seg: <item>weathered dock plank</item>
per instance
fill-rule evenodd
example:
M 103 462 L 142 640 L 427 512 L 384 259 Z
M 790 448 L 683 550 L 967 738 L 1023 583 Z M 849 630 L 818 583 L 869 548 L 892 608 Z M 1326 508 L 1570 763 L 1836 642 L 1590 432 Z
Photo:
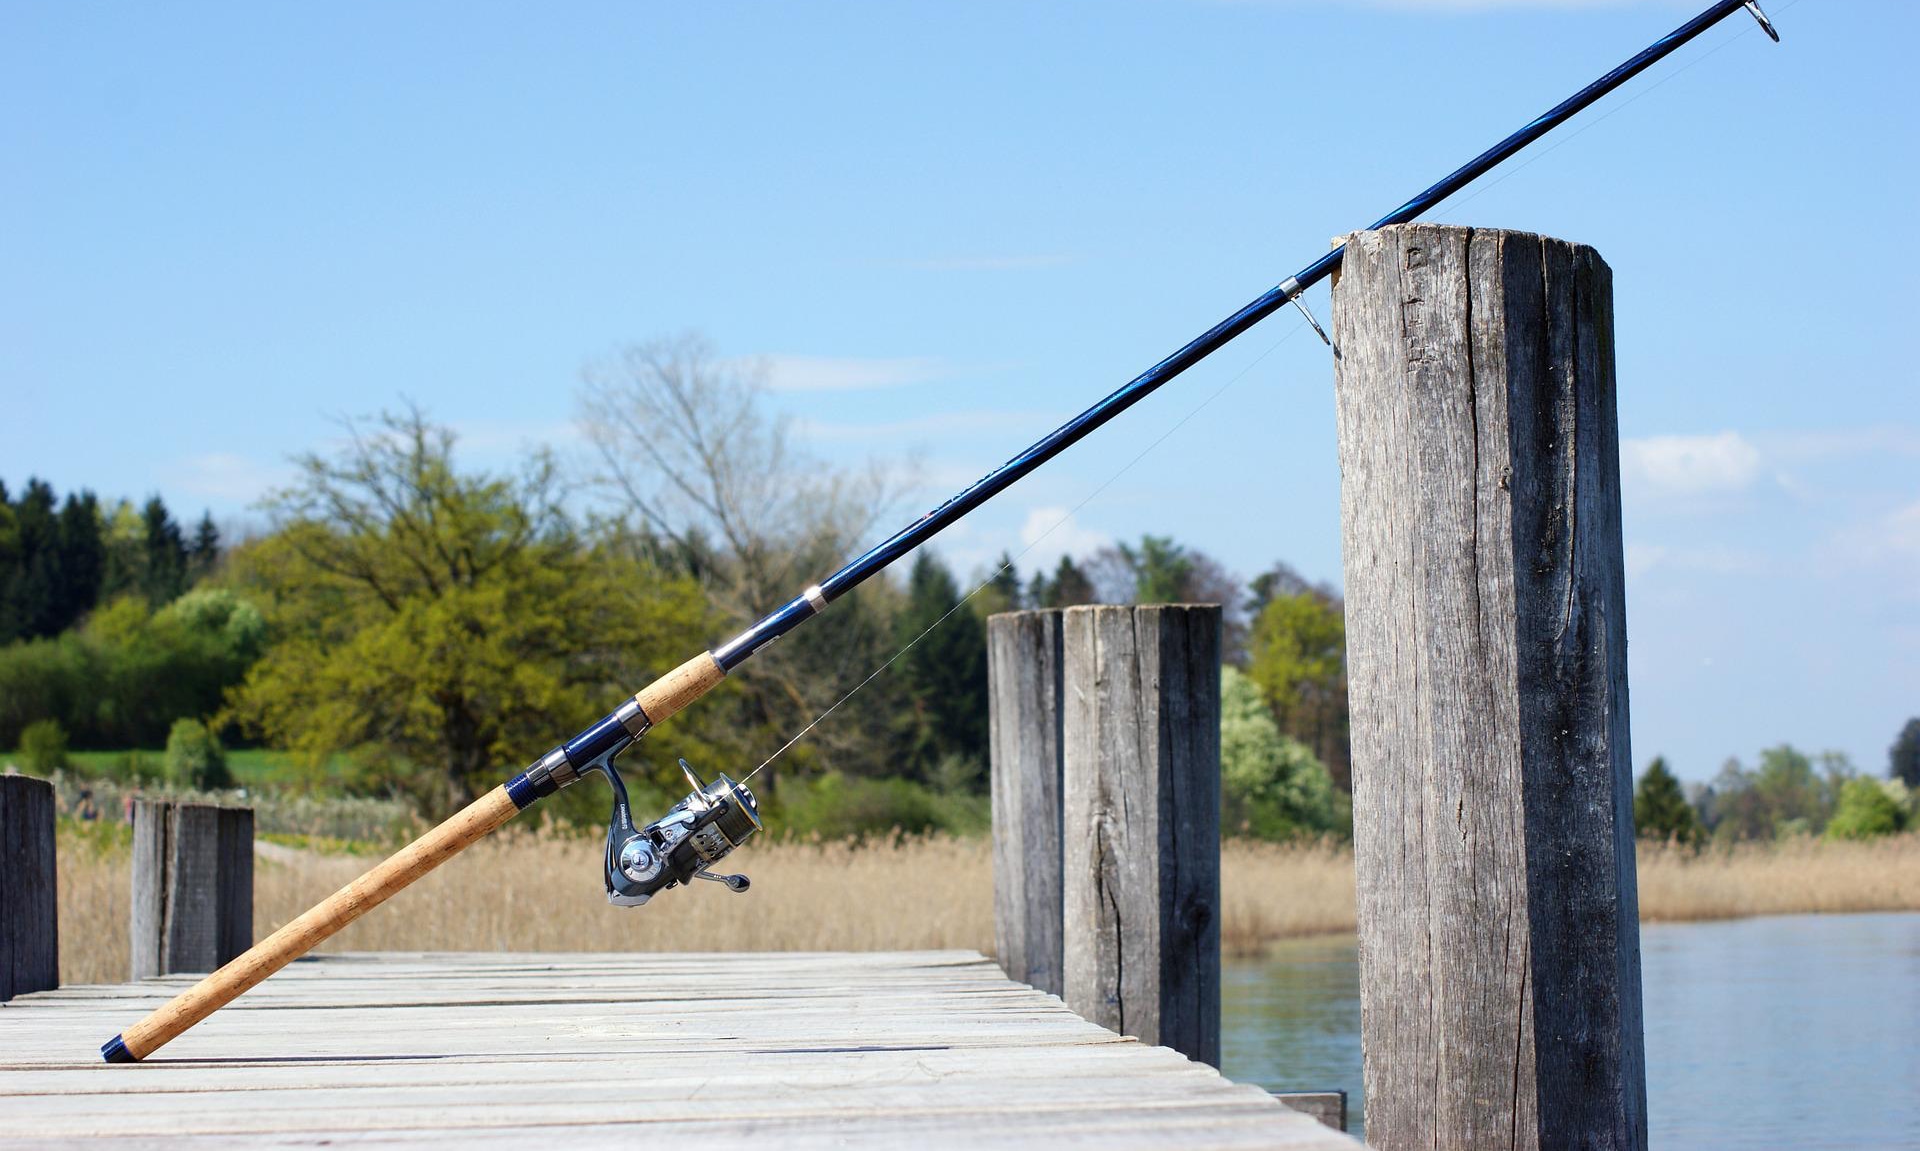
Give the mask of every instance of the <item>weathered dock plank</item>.
M 1058 999 L 1013 982 L 977 952 L 886 953 L 338 955 L 299 961 L 141 1065 L 102 1065 L 96 1045 L 191 982 L 188 976 L 34 993 L 0 1007 L 0 1141 L 50 1147 L 112 1139 L 117 1146 L 413 1146 L 457 1137 L 463 1145 L 604 1144 L 690 1139 L 705 1147 L 1060 1146 L 1223 1148 L 1356 1148 L 1356 1142 L 1173 1051 L 1116 1035 L 1073 1014 Z

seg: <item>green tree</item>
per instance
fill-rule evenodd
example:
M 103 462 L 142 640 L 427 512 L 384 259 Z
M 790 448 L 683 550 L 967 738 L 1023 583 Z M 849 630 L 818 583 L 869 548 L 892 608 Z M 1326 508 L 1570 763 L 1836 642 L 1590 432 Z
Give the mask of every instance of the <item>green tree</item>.
M 68 767 L 68 735 L 56 720 L 44 719 L 28 724 L 20 734 L 19 749 L 28 771 L 43 776 Z
M 4 553 L 7 561 L 0 578 L 0 642 L 54 635 L 62 629 L 59 527 L 55 495 L 50 485 L 38 479 L 29 479 L 25 492 L 10 505 Z
M 208 511 L 203 511 L 203 515 L 198 523 L 188 553 L 188 571 L 190 579 L 197 580 L 210 575 L 218 562 L 221 553 L 220 534 Z
M 201 721 L 191 718 L 180 718 L 172 724 L 166 742 L 163 763 L 164 778 L 171 785 L 204 791 L 221 790 L 232 786 L 224 748 L 215 734 Z
M 98 500 L 91 491 L 69 494 L 61 509 L 58 527 L 58 568 L 60 584 L 56 599 L 56 618 L 50 622 L 56 631 L 69 628 L 97 605 L 104 580 L 106 558 Z
M 695 333 L 630 346 L 588 369 L 581 398 L 581 432 L 597 451 L 594 480 L 617 511 L 620 544 L 660 570 L 693 578 L 715 611 L 714 629 L 745 627 L 842 564 L 894 503 L 897 469 L 871 464 L 865 469 L 842 468 L 805 456 L 791 444 L 786 423 L 769 408 L 762 366 L 724 358 Z M 734 700 L 731 731 L 757 755 L 765 756 L 814 720 L 894 653 L 892 615 L 902 596 L 897 582 L 874 580 L 834 602 L 830 610 L 761 651 L 727 677 Z M 805 740 L 756 779 L 756 788 L 771 795 L 782 773 L 834 769 L 867 776 L 891 770 L 895 743 L 888 725 L 851 723 L 852 709 L 812 729 Z M 862 710 L 887 714 L 897 677 L 882 676 L 861 690 Z
M 563 512 L 552 460 L 542 455 L 519 477 L 460 473 L 453 464 L 454 435 L 413 411 L 350 427 L 350 441 L 338 456 L 302 458 L 299 483 L 269 500 L 277 531 L 232 555 L 242 582 L 266 601 L 274 644 L 234 696 L 234 714 L 252 731 L 317 763 L 334 751 L 354 749 L 425 808 L 441 810 L 461 803 L 609 708 L 620 696 L 705 646 L 706 608 L 693 580 L 668 577 L 616 549 L 590 546 Z M 675 733 L 690 760 L 704 757 L 686 742 L 701 729 L 692 720 Z
M 1221 686 L 1221 746 L 1222 828 L 1226 832 L 1276 840 L 1348 831 L 1349 813 L 1337 795 L 1330 774 L 1305 745 L 1282 735 L 1256 684 L 1235 667 L 1223 667 Z
M 1900 780 L 1910 788 L 1920 789 L 1920 717 L 1908 719 L 1889 751 L 1889 777 Z
M 1043 572 L 1036 573 L 1029 588 L 1027 597 L 1029 605 L 1036 608 L 1060 608 L 1098 602 L 1098 597 L 1091 580 L 1070 556 L 1062 555 L 1050 578 Z
M 1349 737 L 1345 659 L 1344 616 L 1340 603 L 1321 592 L 1312 589 L 1271 597 L 1253 624 L 1248 672 L 1275 713 L 1281 732 L 1306 744 L 1328 767 L 1343 790 L 1348 789 Z
M 158 495 L 150 498 L 142 509 L 141 516 L 144 529 L 144 555 L 142 590 L 150 602 L 157 607 L 167 604 L 184 592 L 188 573 L 188 551 L 182 531 Z
M 994 564 L 990 572 L 970 601 L 974 613 L 984 620 L 998 613 L 1020 610 L 1025 605 L 1023 591 L 1018 571 L 1010 554 L 1004 552 Z
M 1704 831 L 1697 815 L 1683 794 L 1677 778 L 1670 771 L 1664 758 L 1656 756 L 1638 782 L 1634 796 L 1634 819 L 1638 837 L 1693 844 L 1704 839 Z
M 985 762 L 987 737 L 987 666 L 984 625 L 974 613 L 954 610 L 960 602 L 958 589 L 949 569 L 930 551 L 922 549 L 917 555 L 909 576 L 906 604 L 894 623 L 896 648 L 904 649 L 896 665 L 907 705 L 898 725 L 902 772 L 921 782 L 931 782 L 943 759 L 952 756 L 978 764 Z
M 1908 813 L 1904 806 L 1882 781 L 1867 777 L 1857 777 L 1847 781 L 1840 789 L 1835 811 L 1825 830 L 1825 838 L 1860 840 L 1898 833 L 1908 825 Z

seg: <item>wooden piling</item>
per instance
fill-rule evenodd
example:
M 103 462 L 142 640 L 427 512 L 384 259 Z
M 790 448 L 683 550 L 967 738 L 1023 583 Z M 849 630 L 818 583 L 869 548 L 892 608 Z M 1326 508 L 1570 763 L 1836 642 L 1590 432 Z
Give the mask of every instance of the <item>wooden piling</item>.
M 1217 1066 L 1220 1052 L 1219 742 L 1220 608 L 1209 605 L 1075 607 L 1064 611 L 1063 834 L 1064 996 L 1070 1008 L 1097 1023 Z
M 1408 224 L 1350 236 L 1333 305 L 1343 512 L 1367 1137 L 1377 1148 L 1645 1148 L 1647 1139 L 1627 699 L 1625 624 L 1610 270 L 1591 248 L 1522 233 Z
M 1062 674 L 1062 618 L 1059 609 L 995 614 L 988 620 L 991 802 L 992 808 L 996 956 L 1009 977 L 1054 995 L 1062 995 Z
M 253 861 L 253 815 L 250 809 L 161 800 L 137 800 L 134 809 L 131 918 L 131 972 L 134 979 L 164 974 L 211 972 L 252 945 Z
M 50 782 L 20 775 L 0 775 L 0 1003 L 27 993 L 59 987 L 54 788 Z

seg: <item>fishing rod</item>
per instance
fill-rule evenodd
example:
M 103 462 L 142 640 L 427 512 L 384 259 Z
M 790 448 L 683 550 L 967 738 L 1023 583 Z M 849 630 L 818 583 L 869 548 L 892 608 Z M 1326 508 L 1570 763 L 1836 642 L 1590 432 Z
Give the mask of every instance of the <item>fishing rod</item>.
M 692 791 L 665 815 L 641 828 L 635 825 L 614 759 L 651 729 L 717 686 L 731 670 L 903 556 L 1191 367 L 1331 274 L 1342 260 L 1344 245 L 1320 257 L 959 493 L 712 651 L 695 656 L 644 688 L 606 716 L 225 965 L 100 1048 L 107 1062 L 134 1062 L 147 1056 L 526 808 L 594 771 L 607 777 L 614 796 L 604 860 L 604 881 L 611 904 L 641 906 L 659 892 L 706 878 L 741 893 L 750 886 L 746 875 L 718 875 L 710 869 L 764 827 L 751 789 L 721 773 L 709 784 L 683 758 L 679 763 Z M 1372 224 L 1373 230 L 1412 220 L 1736 11 L 1746 9 L 1775 43 L 1780 38 L 1756 0 L 1719 1 Z

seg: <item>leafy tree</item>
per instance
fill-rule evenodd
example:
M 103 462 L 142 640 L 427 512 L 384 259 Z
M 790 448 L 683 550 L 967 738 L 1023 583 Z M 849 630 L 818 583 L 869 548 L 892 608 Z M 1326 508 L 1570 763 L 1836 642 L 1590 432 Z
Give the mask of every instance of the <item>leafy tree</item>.
M 618 541 L 642 560 L 668 572 L 693 577 L 718 614 L 714 627 L 745 627 L 843 563 L 894 502 L 899 482 L 888 468 L 841 469 L 810 458 L 793 446 L 786 422 L 768 412 L 764 366 L 721 359 L 703 337 L 688 333 L 628 347 L 610 360 L 589 366 L 580 399 L 582 428 L 599 455 L 594 480 L 620 510 Z M 897 584 L 875 580 L 836 601 L 827 613 L 760 652 L 728 678 L 738 702 L 737 731 L 769 753 L 892 656 L 892 611 L 900 595 Z M 814 727 L 805 742 L 755 781 L 763 792 L 775 791 L 781 769 L 830 768 L 872 775 L 890 770 L 891 736 L 884 726 L 838 721 Z M 890 699 L 892 677 L 882 677 L 862 689 L 862 705 L 877 711 Z
M 1270 840 L 1349 831 L 1350 812 L 1340 802 L 1327 770 L 1302 743 L 1282 735 L 1253 680 L 1229 665 L 1222 670 L 1221 769 L 1223 830 Z
M 1900 780 L 1910 788 L 1920 788 L 1920 717 L 1910 718 L 1903 727 L 1889 751 L 1889 777 Z
M 1858 777 L 1849 780 L 1841 787 L 1835 811 L 1826 828 L 1825 838 L 1860 840 L 1898 833 L 1908 825 L 1908 813 L 1905 807 L 1883 782 L 1869 777 Z
M 1702 805 L 1704 823 L 1717 839 L 1770 839 L 1781 835 L 1818 834 L 1825 826 L 1840 790 L 1854 772 L 1843 753 L 1823 752 L 1818 758 L 1824 773 L 1815 771 L 1815 759 L 1786 744 L 1764 750 L 1758 768 L 1748 772 L 1737 759 L 1729 759 L 1704 794 Z
M 27 724 L 40 719 L 58 719 L 81 747 L 155 746 L 164 740 L 174 718 L 214 714 L 222 707 L 226 690 L 239 682 L 265 646 L 265 627 L 259 611 L 229 590 L 200 588 L 156 613 L 137 595 L 125 595 L 96 609 L 82 626 L 57 636 L 0 647 L 0 741 L 13 737 Z
M 224 749 L 216 735 L 198 719 L 182 718 L 173 723 L 166 741 L 163 766 L 165 780 L 172 785 L 204 791 L 220 790 L 232 786 Z
M 44 776 L 69 767 L 67 733 L 57 721 L 47 718 L 27 725 L 21 733 L 19 751 L 29 772 Z
M 907 602 L 895 622 L 895 647 L 903 651 L 896 666 L 907 706 L 897 731 L 902 751 L 899 763 L 905 774 L 923 782 L 931 781 L 940 762 L 950 756 L 983 764 L 987 751 L 987 664 L 984 625 L 974 613 L 954 610 L 960 603 L 959 592 L 951 573 L 930 550 L 922 549 L 916 556 L 908 581 Z
M 1249 674 L 1271 707 L 1282 732 L 1306 744 L 1326 764 L 1343 791 L 1349 789 L 1349 735 L 1345 659 L 1344 616 L 1339 602 L 1318 591 L 1308 590 L 1271 597 L 1253 625 Z
M 266 604 L 275 643 L 234 695 L 234 714 L 251 730 L 318 763 L 333 751 L 355 749 L 387 773 L 383 780 L 431 810 L 458 805 L 606 710 L 622 695 L 703 647 L 707 618 L 698 587 L 688 578 L 671 578 L 616 548 L 589 546 L 562 510 L 553 462 L 543 454 L 519 477 L 460 473 L 453 464 L 454 434 L 414 411 L 380 417 L 372 427 L 349 425 L 350 442 L 335 458 L 305 457 L 298 483 L 269 500 L 277 531 L 232 556 L 243 586 L 255 588 Z M 681 746 L 701 729 L 691 721 L 678 727 Z
M 1637 836 L 1692 845 L 1704 839 L 1705 833 L 1693 808 L 1687 801 L 1677 779 L 1670 771 L 1664 757 L 1656 757 L 1638 782 L 1634 796 L 1634 818 Z

